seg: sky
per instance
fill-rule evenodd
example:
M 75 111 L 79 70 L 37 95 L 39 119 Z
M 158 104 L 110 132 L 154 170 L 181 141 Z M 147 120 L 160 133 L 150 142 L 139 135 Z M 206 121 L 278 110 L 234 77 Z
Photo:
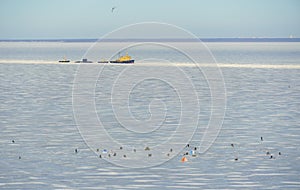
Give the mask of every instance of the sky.
M 160 22 L 172 24 L 181 27 L 202 38 L 229 37 L 300 37 L 300 0 L 150 0 L 40 0 L 0 0 L 0 39 L 83 39 L 98 38 L 105 34 L 122 26 L 142 22 Z M 116 7 L 112 13 L 112 7 Z

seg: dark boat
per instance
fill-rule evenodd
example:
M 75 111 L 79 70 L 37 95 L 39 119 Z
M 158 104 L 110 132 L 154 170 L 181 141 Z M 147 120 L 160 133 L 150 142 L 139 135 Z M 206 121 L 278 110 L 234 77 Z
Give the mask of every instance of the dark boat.
M 57 61 L 60 63 L 69 63 L 70 61 L 71 60 L 67 60 L 64 56 L 64 59 L 62 60 Z
M 91 61 L 86 60 L 88 59 L 83 59 L 80 61 L 75 61 L 75 63 L 94 63 Z
M 69 60 L 59 60 L 60 63 L 69 63 L 71 61 Z

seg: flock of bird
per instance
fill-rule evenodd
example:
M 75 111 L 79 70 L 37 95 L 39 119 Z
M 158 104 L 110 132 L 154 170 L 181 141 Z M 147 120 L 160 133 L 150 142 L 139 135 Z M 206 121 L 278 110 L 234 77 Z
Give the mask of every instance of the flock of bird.
M 197 151 L 197 147 L 193 147 L 189 144 L 187 144 L 185 148 L 183 154 L 182 152 L 180 161 L 183 162 L 184 162 L 188 161 L 187 156 L 195 157 L 198 155 Z M 99 154 L 99 158 L 110 157 L 115 157 L 117 156 L 117 152 L 115 151 L 109 151 L 105 149 L 101 150 L 99 149 L 95 150 L 102 153 Z M 274 159 L 276 158 L 275 154 L 271 154 L 270 151 L 266 150 L 265 153 L 265 155 L 269 157 L 269 159 Z M 143 151 L 149 152 L 145 154 L 149 157 L 151 157 L 153 156 L 151 152 L 150 154 L 150 147 L 146 146 Z M 173 151 L 173 150 L 174 149 L 170 148 L 168 153 L 165 155 L 169 157 Z M 230 145 L 234 150 L 235 152 L 235 144 L 231 143 Z M 76 154 L 79 153 L 79 149 L 77 148 L 76 147 L 74 151 Z M 279 156 L 283 155 L 282 154 L 279 150 L 276 154 Z M 125 154 L 121 155 L 123 158 L 127 158 L 127 156 L 128 155 Z M 238 156 L 235 156 L 234 160 L 237 161 L 239 160 Z M 262 142 L 264 141 L 263 137 L 260 137 L 260 141 Z M 17 142 L 14 140 L 11 141 L 13 144 Z M 119 147 L 119 150 L 123 150 L 123 147 Z M 133 152 L 135 152 L 138 150 L 134 149 L 133 148 Z M 20 159 L 23 157 L 19 156 L 18 155 L 18 159 Z
M 197 146 L 193 147 L 189 144 L 188 143 L 183 151 L 184 152 L 180 154 L 181 158 L 180 160 L 181 162 L 185 162 L 188 161 L 187 156 L 195 157 L 200 154 L 198 153 L 197 152 Z M 108 151 L 105 149 L 102 150 L 98 149 L 95 151 L 100 152 L 99 157 L 100 158 L 108 158 L 117 156 L 117 152 L 115 151 Z M 265 149 L 265 153 L 270 159 L 274 159 L 276 158 L 275 154 L 271 154 L 270 151 L 266 150 Z M 171 147 L 168 153 L 165 155 L 169 157 L 173 151 L 173 150 Z M 146 146 L 143 151 L 150 151 L 150 147 Z M 234 157 L 234 161 L 238 161 L 240 157 L 236 156 Z M 231 143 L 230 145 L 235 151 L 235 144 Z M 151 154 L 153 153 L 147 153 L 149 154 L 144 154 L 150 157 L 154 156 Z M 125 154 L 121 155 L 123 158 L 127 158 L 127 156 L 128 155 Z M 262 142 L 264 141 L 263 137 L 260 137 L 260 141 Z M 282 154 L 279 150 L 278 155 L 278 156 L 282 155 Z M 75 153 L 78 153 L 78 149 L 75 149 Z M 123 150 L 123 147 L 119 147 L 120 150 Z M 135 152 L 138 150 L 134 149 L 133 148 L 133 152 Z
M 265 155 L 269 157 L 269 159 L 275 159 L 276 158 L 274 154 L 271 154 L 269 150 L 265 150 Z M 234 159 L 236 161 L 240 160 L 239 159 L 237 155 Z M 264 140 L 264 138 L 262 137 L 260 137 L 260 141 L 263 142 Z M 278 152 L 278 156 L 281 156 L 282 154 L 279 150 Z M 234 148 L 235 148 L 235 146 L 232 142 L 231 144 L 231 147 Z
M 197 147 L 191 147 L 190 144 L 187 144 L 182 155 L 181 161 L 184 162 L 188 161 L 187 156 L 197 157 Z M 115 157 L 120 154 L 121 156 L 121 157 L 125 158 L 129 157 L 125 154 L 121 154 L 116 151 L 110 150 L 109 152 L 107 149 L 99 150 L 101 149 L 96 149 L 96 152 L 100 152 L 99 157 L 100 158 L 106 158 Z M 149 146 L 147 146 L 141 151 L 145 151 L 146 152 L 145 155 L 149 157 L 151 157 L 154 155 L 149 151 L 151 150 Z M 166 154 L 167 157 L 170 157 L 173 152 L 173 150 L 171 147 L 168 152 Z M 79 150 L 77 148 L 73 151 L 76 153 L 79 153 Z M 136 153 L 137 151 L 137 149 L 132 149 L 133 153 Z M 122 145 L 119 149 L 121 152 L 123 149 Z

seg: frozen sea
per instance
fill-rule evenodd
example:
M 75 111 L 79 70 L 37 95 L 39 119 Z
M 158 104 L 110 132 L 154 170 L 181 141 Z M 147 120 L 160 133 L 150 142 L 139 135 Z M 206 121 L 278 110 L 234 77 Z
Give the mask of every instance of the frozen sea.
M 92 64 L 74 64 L 73 61 L 87 58 L 93 61 L 114 58 L 121 42 L 103 42 L 103 48 L 97 47 L 90 42 L 5 42 L 0 43 L 0 176 L 0 189 L 300 189 L 300 42 L 209 42 L 204 44 L 213 59 L 209 59 L 204 52 L 195 51 L 193 42 L 173 42 L 178 47 L 182 47 L 193 56 L 203 58 L 203 68 L 217 68 L 222 74 L 215 80 L 222 82 L 225 94 L 217 97 L 227 104 L 223 106 L 214 105 L 216 110 L 224 110 L 224 116 L 219 114 L 222 124 L 217 132 L 217 137 L 205 151 L 201 152 L 201 142 L 209 124 L 213 101 L 211 88 L 203 71 L 199 70 L 191 61 L 174 49 L 158 44 L 141 44 L 125 50 L 137 61 L 134 65 Z M 199 107 L 194 108 L 192 97 L 188 83 L 192 84 Z M 65 55 L 72 63 L 58 64 L 57 60 L 62 59 Z M 181 162 L 183 155 L 187 152 L 187 162 Z M 195 157 L 189 154 L 196 146 Z M 217 63 L 212 65 L 211 60 Z

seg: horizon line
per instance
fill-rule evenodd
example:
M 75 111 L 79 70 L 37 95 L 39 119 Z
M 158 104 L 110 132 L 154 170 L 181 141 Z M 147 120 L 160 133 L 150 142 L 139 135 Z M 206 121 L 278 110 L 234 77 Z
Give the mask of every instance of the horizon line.
M 110 38 L 104 39 L 98 38 L 100 39 L 94 38 L 53 38 L 45 39 L 47 38 L 33 39 L 0 39 L 0 42 L 95 42 L 99 41 L 106 42 L 153 42 L 157 41 L 166 42 L 199 42 L 199 40 L 203 42 L 300 42 L 300 38 L 294 37 L 293 38 L 289 37 L 217 37 L 213 38 Z

